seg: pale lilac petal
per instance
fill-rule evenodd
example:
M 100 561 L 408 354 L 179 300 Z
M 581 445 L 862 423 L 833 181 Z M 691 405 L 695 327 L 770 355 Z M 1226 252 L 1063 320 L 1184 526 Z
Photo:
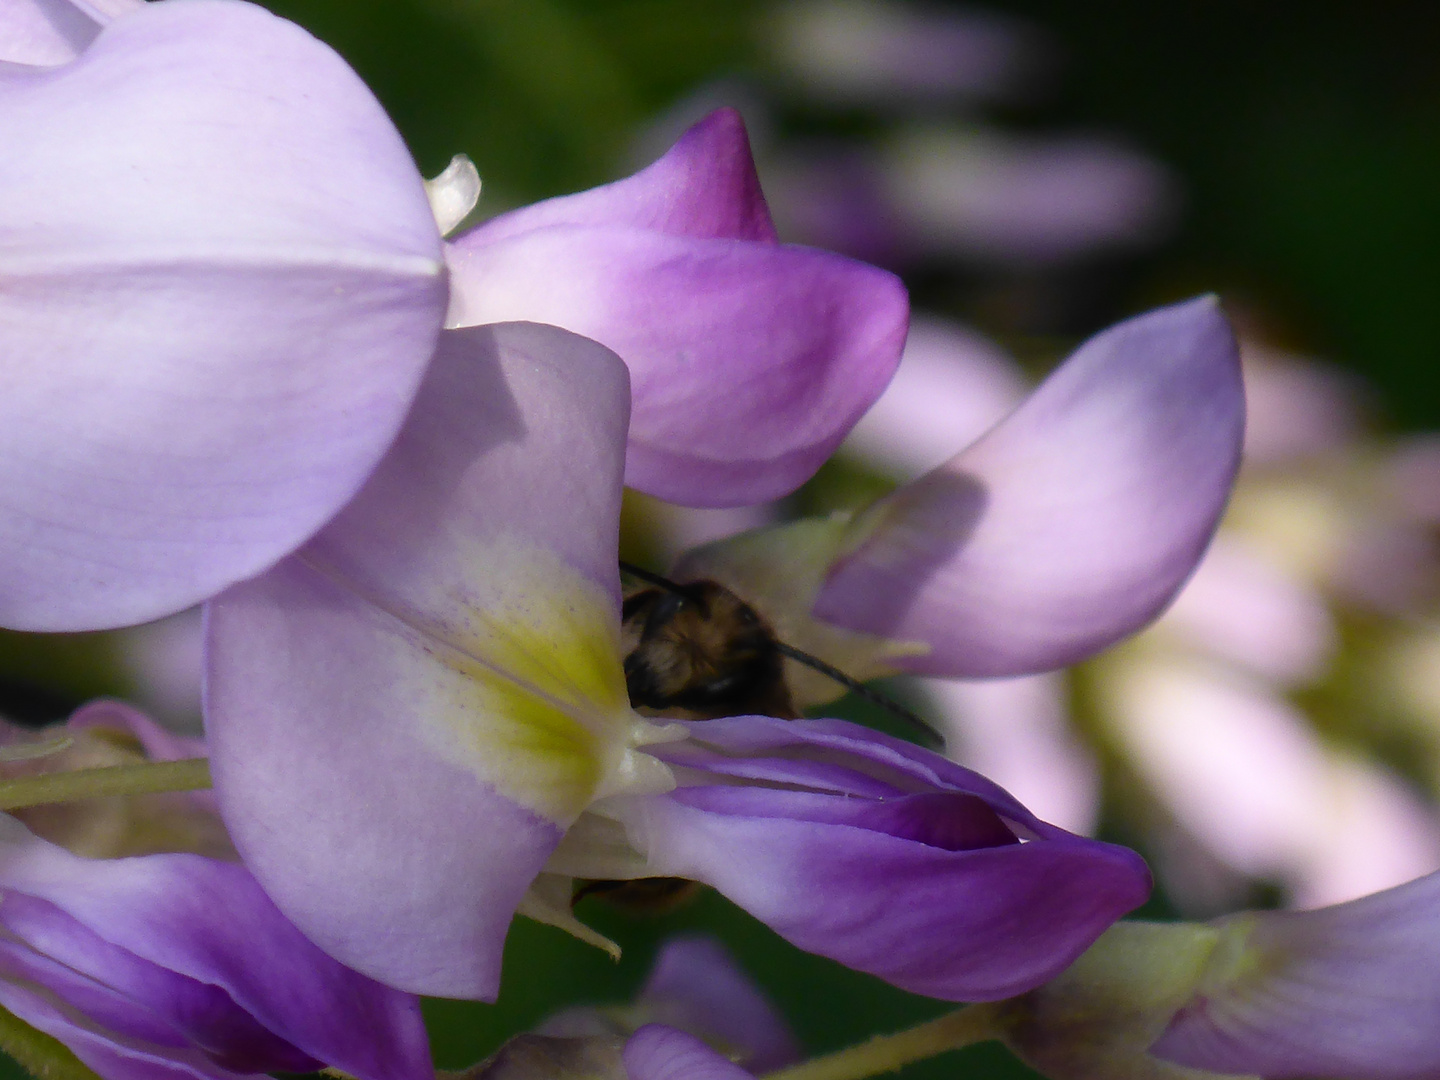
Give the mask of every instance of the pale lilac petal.
M 1230 534 L 1219 534 L 1193 575 L 1155 629 L 1282 684 L 1302 683 L 1322 673 L 1337 644 L 1336 628 L 1324 598 L 1318 590 Z
M 1233 337 L 1213 298 L 1201 298 L 1129 320 L 1091 339 L 1014 413 L 950 462 L 877 504 L 858 525 L 857 548 L 838 560 L 814 608 L 816 616 L 845 627 L 930 646 L 929 654 L 899 661 L 916 673 L 955 676 L 996 676 L 1041 671 L 1073 662 L 1140 628 L 1164 608 L 1198 562 L 1221 514 L 1238 462 L 1243 425 L 1243 399 Z
M 80 5 L 67 0 L 9 0 L 0 10 L 0 64 L 10 63 L 38 66 L 51 66 L 70 62 L 91 43 L 100 30 L 100 22 Z
M 671 793 L 636 800 L 625 812 L 627 828 L 653 872 L 707 882 L 798 946 L 885 979 L 909 991 L 952 1000 L 990 1000 L 1029 990 L 1069 965 L 1110 923 L 1145 900 L 1150 876 L 1138 856 L 1125 849 L 1078 838 L 1039 821 L 984 778 L 914 746 L 836 721 L 784 722 L 760 716 L 691 723 L 692 740 L 651 748 L 662 759 L 686 766 L 686 785 Z M 702 783 L 705 771 L 726 777 L 764 772 L 768 787 Z M 769 750 L 762 766 L 750 756 Z
M 429 674 L 420 636 L 296 559 L 287 561 L 264 576 L 232 589 L 210 605 L 210 659 L 207 712 L 215 784 L 228 828 L 244 860 L 287 916 L 326 952 L 392 986 L 444 996 L 493 999 L 498 990 L 504 937 L 515 909 L 563 832 L 478 781 L 473 772 L 438 756 L 421 736 L 415 709 L 435 709 L 437 696 L 464 701 L 463 675 Z
M 210 604 L 207 715 L 218 794 L 238 848 L 282 910 L 330 954 L 393 985 L 446 996 L 494 997 L 503 941 L 512 913 L 564 830 L 554 805 L 527 809 L 519 803 L 538 751 L 520 742 L 491 747 L 497 691 L 482 679 L 507 662 L 531 664 L 531 686 L 568 675 L 562 641 L 524 639 L 522 621 L 546 603 L 575 604 L 593 593 L 610 635 L 618 635 L 618 572 L 615 560 L 627 397 L 625 367 L 603 347 L 551 327 L 520 324 L 447 331 L 405 429 L 358 498 L 299 555 Z M 524 654 L 497 663 L 488 634 Z M 616 688 L 624 705 L 617 642 L 607 639 Z M 588 593 L 569 594 L 563 572 Z
M 633 400 L 625 483 L 663 499 L 698 507 L 760 503 L 784 495 L 809 478 L 883 389 L 899 359 L 909 303 L 899 281 L 886 272 L 831 254 L 804 248 L 730 239 L 698 239 L 627 228 L 566 226 L 537 230 L 490 243 L 456 247 L 450 258 L 457 296 L 450 319 L 459 326 L 520 319 L 553 324 L 594 339 L 615 351 L 630 368 Z
M 1190 1067 L 1276 1078 L 1339 1076 L 1361 1080 L 1426 1080 L 1440 1074 L 1440 1030 L 1434 1020 L 1440 1009 L 1440 874 L 1340 906 L 1309 912 L 1253 914 L 1245 967 L 1206 987 L 1178 1014 L 1150 1052 Z
M 628 1080 L 752 1080 L 752 1073 L 724 1057 L 692 1035 L 660 1024 L 650 1024 L 639 1029 L 626 1043 L 622 1058 Z
M 422 185 L 403 143 L 367 89 L 334 53 L 294 26 L 245 3 L 152 4 L 109 25 L 76 62 L 52 70 L 0 72 L 0 182 L 7 243 L 0 259 L 0 321 L 8 363 L 1 419 L 0 624 L 29 629 L 80 629 L 138 622 L 183 608 L 261 570 L 305 539 L 353 494 L 398 428 L 435 342 L 446 301 L 440 243 Z
M 422 1080 L 430 1075 L 428 1046 L 416 1001 L 347 970 L 314 947 L 277 910 L 243 867 L 190 855 L 164 855 L 114 860 L 84 860 L 39 840 L 11 820 L 0 839 L 0 876 L 8 896 L 30 898 L 28 910 L 6 910 L 3 918 L 13 935 L 74 970 L 142 1000 L 200 1039 L 241 1039 L 233 1051 L 260 1051 L 269 1036 L 228 1026 L 229 1005 L 213 996 L 217 990 L 266 1029 L 302 1053 L 369 1080 L 402 1076 Z
M 782 1016 L 718 941 L 707 937 L 687 936 L 669 940 L 661 949 L 638 1000 L 668 1025 L 702 1035 L 734 1054 L 743 1067 L 760 1075 L 801 1060 L 801 1048 Z
M 1146 783 L 1182 825 L 1225 863 L 1255 878 L 1293 881 L 1307 857 L 1324 839 L 1328 757 L 1304 715 L 1270 688 L 1232 671 L 1199 662 L 1159 661 L 1108 667 L 1101 686 L 1113 737 Z
M 720 108 L 688 128 L 671 149 L 650 166 L 625 179 L 590 190 L 545 201 L 502 214 L 454 239 L 457 254 L 536 230 L 556 226 L 617 226 L 699 239 L 728 238 L 774 243 L 777 238 L 754 166 L 743 121 L 735 108 Z
M 968 329 L 933 318 L 916 318 L 912 322 L 899 367 L 883 394 L 854 427 L 840 448 L 905 479 L 927 471 L 951 458 L 959 447 L 967 446 L 1012 410 L 1023 398 L 1026 387 L 1016 364 L 997 346 Z

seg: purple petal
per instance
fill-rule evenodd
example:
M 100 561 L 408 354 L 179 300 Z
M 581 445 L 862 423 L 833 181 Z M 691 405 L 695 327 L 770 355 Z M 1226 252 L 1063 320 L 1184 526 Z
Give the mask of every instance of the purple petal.
M 557 602 L 575 619 L 578 601 L 593 599 L 600 653 L 580 656 L 613 675 L 613 695 L 625 706 L 619 658 L 617 542 L 622 453 L 628 398 L 624 365 L 600 346 L 551 327 L 521 324 L 447 332 L 404 430 L 361 494 L 309 547 L 264 576 L 232 589 L 210 605 L 207 713 L 217 791 L 236 845 L 282 910 L 331 955 L 392 985 L 451 997 L 493 997 L 497 990 L 503 939 L 513 911 L 569 822 L 594 794 L 567 769 L 591 781 L 589 745 L 560 718 L 543 731 L 533 730 L 533 712 L 557 707 L 534 687 L 583 703 L 600 694 L 587 683 L 566 684 L 569 637 L 528 639 L 522 631 Z M 546 737 L 555 737 L 566 755 L 558 766 Z
M 688 877 L 711 885 L 799 947 L 881 977 L 911 992 L 952 1000 L 993 1000 L 1024 992 L 1060 972 L 1119 917 L 1144 901 L 1149 889 L 1148 875 L 1140 858 L 1127 850 L 1076 838 L 1041 840 L 955 852 L 852 826 L 774 816 L 711 813 L 684 804 L 684 788 L 676 797 L 654 796 L 639 805 L 637 826 L 650 864 L 658 874 Z
M 753 1080 L 749 1072 L 719 1054 L 697 1038 L 684 1032 L 658 1024 L 650 1024 L 639 1029 L 626 1043 L 622 1058 L 628 1080 Z
M 32 836 L 11 821 L 0 843 L 0 882 L 7 891 L 48 903 L 47 907 L 5 911 L 7 925 L 68 966 L 148 1000 L 214 1040 L 237 1034 L 223 1030 L 227 1010 L 194 989 L 197 983 L 215 987 L 278 1038 L 310 1056 L 363 1078 L 430 1077 L 431 1065 L 417 1001 L 349 971 L 319 951 L 282 917 L 244 868 L 191 855 L 162 855 L 116 860 L 83 860 Z M 144 964 L 177 974 L 190 982 L 145 973 Z M 241 1043 L 259 1049 L 252 1028 L 237 1033 Z M 76 923 L 92 934 L 69 933 Z M 57 919 L 50 906 L 69 918 Z
M 759 1075 L 799 1061 L 801 1048 L 781 1015 L 717 940 L 687 936 L 668 940 L 659 953 L 639 999 L 675 1027 L 713 1037 L 720 1045 L 738 1052 L 741 1065 Z
M 278 1069 L 309 1072 L 324 1065 L 263 1027 L 220 988 L 160 967 L 110 943 L 47 901 L 11 892 L 0 906 L 0 923 L 24 945 L 5 942 L 7 974 L 38 983 L 84 1014 L 101 1029 L 152 1043 L 180 1048 L 198 1047 L 216 1064 L 233 1072 L 252 1073 Z
M 450 318 L 464 325 L 518 319 L 555 324 L 598 341 L 617 352 L 630 369 L 633 401 L 625 482 L 650 494 L 687 505 L 720 506 L 756 503 L 784 495 L 809 478 L 883 389 L 896 365 L 904 341 L 908 302 L 900 282 L 884 271 L 816 250 L 742 240 L 680 237 L 628 228 L 579 226 L 547 229 L 454 250 L 450 260 L 458 300 Z
M 1041 983 L 1072 961 L 1113 921 L 1146 899 L 1150 875 L 1133 851 L 1077 838 L 1037 820 L 1003 790 L 952 762 L 914 746 L 840 721 L 783 721 L 763 716 L 688 723 L 691 739 L 649 748 L 656 757 L 685 767 L 688 786 L 637 802 L 627 824 L 654 872 L 706 881 L 797 945 L 919 993 L 955 1000 L 987 1000 L 1009 996 Z M 703 783 L 706 773 L 752 780 L 749 785 Z
M 235 1075 L 219 1068 L 195 1048 L 171 1048 L 99 1030 L 83 1015 L 52 995 L 31 977 L 34 973 L 25 968 L 11 968 L 0 961 L 7 976 L 24 976 L 24 983 L 0 978 L 0 1006 L 30 1025 L 60 1041 L 84 1063 L 106 1080 L 228 1080 Z
M 0 397 L 0 485 L 7 494 L 0 515 L 0 623 L 24 629 L 82 629 L 136 622 L 183 608 L 263 569 L 305 539 L 353 494 L 396 432 L 432 351 L 446 301 L 440 242 L 418 174 L 399 137 L 367 89 L 333 52 L 296 27 L 246 3 L 152 4 L 109 25 L 76 62 L 54 69 L 0 71 L 0 191 L 7 248 L 0 264 L 0 320 L 10 376 Z
M 1244 940 L 1245 954 L 1236 969 L 1222 972 L 1179 1012 L 1150 1052 L 1183 1065 L 1221 1072 L 1256 1074 L 1269 1078 L 1340 1076 L 1362 1080 L 1420 1080 L 1440 1075 L 1440 1033 L 1434 1019 L 1440 1012 L 1440 874 L 1433 874 L 1402 886 L 1342 905 L 1306 912 L 1268 912 L 1240 917 L 1254 923 Z
M 1234 338 L 1214 299 L 1206 297 L 1131 319 L 1088 341 L 1013 414 L 952 461 L 876 504 L 856 526 L 859 546 L 838 560 L 814 608 L 816 615 L 840 626 L 931 646 L 927 655 L 897 661 L 916 673 L 955 676 L 995 676 L 1035 672 L 1069 664 L 1137 630 L 1163 609 L 1198 562 L 1222 512 L 1238 462 L 1243 426 L 1243 400 Z
M 981 775 L 911 743 L 844 721 L 825 719 L 796 722 L 751 715 L 689 723 L 690 739 L 650 747 L 650 754 L 670 763 L 723 776 L 741 777 L 775 786 L 791 786 L 877 799 L 938 790 L 974 794 L 1007 819 L 1038 835 L 1068 835 L 1042 822 L 1005 791 Z
M 631 177 L 577 194 L 555 198 L 499 215 L 454 240 L 456 252 L 464 252 L 539 229 L 560 226 L 617 226 L 699 239 L 725 238 L 775 243 L 777 237 L 755 170 L 741 114 L 731 107 L 714 111 L 688 129 L 662 158 Z

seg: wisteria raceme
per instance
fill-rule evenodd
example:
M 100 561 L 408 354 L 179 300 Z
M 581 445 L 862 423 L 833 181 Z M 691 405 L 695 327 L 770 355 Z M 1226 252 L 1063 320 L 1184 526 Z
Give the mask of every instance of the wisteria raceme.
M 22 629 L 71 630 L 126 625 L 178 610 L 265 569 L 304 541 L 353 495 L 397 432 L 445 327 L 537 318 L 597 336 L 633 367 L 636 397 L 628 469 L 631 484 L 671 499 L 709 505 L 757 501 L 794 489 L 821 463 L 888 379 L 903 343 L 907 298 L 894 276 L 838 256 L 777 243 L 737 115 L 723 111 L 701 123 L 655 166 L 619 183 L 503 215 L 444 245 L 434 213 L 451 226 L 475 185 L 441 184 L 436 211 L 400 137 L 367 89 L 337 55 L 297 27 L 241 0 L 140 3 L 136 0 L 15 0 L 0 12 L 0 135 L 8 149 L 0 174 L 3 350 L 19 372 L 4 397 L 0 468 L 9 497 L 0 518 L 0 624 Z

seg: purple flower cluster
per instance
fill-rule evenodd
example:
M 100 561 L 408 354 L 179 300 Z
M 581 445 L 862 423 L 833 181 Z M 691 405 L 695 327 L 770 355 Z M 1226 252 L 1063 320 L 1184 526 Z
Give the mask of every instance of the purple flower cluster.
M 430 1074 L 413 992 L 493 999 L 507 927 L 517 911 L 590 935 L 568 910 L 573 881 L 679 876 L 710 884 L 794 943 L 910 990 L 956 1001 L 1008 999 L 1054 979 L 1149 892 L 1149 873 L 1136 854 L 1047 825 L 995 784 L 930 752 L 840 721 L 743 716 L 681 723 L 631 709 L 623 666 L 617 544 L 623 486 L 694 507 L 750 505 L 791 492 L 818 468 L 890 380 L 906 334 L 907 296 L 894 276 L 844 257 L 778 242 L 736 113 L 711 114 L 649 168 L 614 184 L 501 215 L 451 240 L 398 134 L 355 74 L 304 31 L 240 0 L 17 0 L 0 11 L 0 327 L 6 389 L 0 403 L 0 622 L 49 630 L 119 627 L 208 600 L 206 720 L 219 810 L 244 866 L 182 853 L 84 861 L 8 822 L 0 836 L 1 1004 L 107 1077 L 210 1076 L 332 1065 L 364 1080 Z M 967 676 L 1044 671 L 1129 635 L 1164 608 L 1199 559 L 1218 521 L 1238 460 L 1244 410 L 1233 338 L 1213 299 L 1201 298 L 1127 321 L 1085 344 L 1025 404 L 953 459 L 855 516 L 742 539 L 681 566 L 725 580 L 798 643 L 861 668 Z M 682 1032 L 650 1026 L 630 1036 L 621 1056 L 629 1080 L 743 1072 Z M 757 582 L 756 552 L 791 580 L 773 592 Z

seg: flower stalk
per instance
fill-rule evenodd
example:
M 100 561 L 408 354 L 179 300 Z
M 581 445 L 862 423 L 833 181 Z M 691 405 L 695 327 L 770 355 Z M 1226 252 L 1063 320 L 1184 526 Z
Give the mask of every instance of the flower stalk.
M 901 1032 L 877 1036 L 846 1049 L 767 1074 L 762 1080 L 857 1080 L 897 1070 L 904 1066 L 942 1053 L 998 1038 L 1000 1033 L 994 1004 L 982 1003 L 969 1005 Z
M 208 758 L 193 758 L 174 761 L 150 762 L 102 767 L 23 777 L 0 781 L 0 810 L 11 810 L 40 805 L 71 802 L 93 798 L 200 790 L 212 787 Z

